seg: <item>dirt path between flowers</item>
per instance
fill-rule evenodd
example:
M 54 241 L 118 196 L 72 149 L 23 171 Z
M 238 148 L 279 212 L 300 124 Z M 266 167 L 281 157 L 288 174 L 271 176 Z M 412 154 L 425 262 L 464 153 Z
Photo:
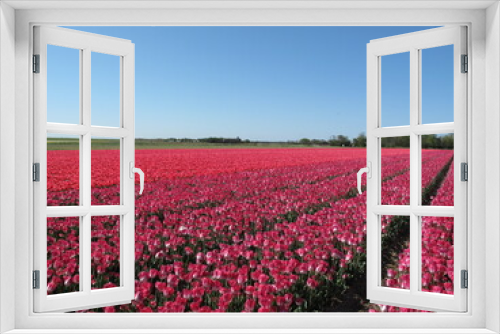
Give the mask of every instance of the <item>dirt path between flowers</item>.
M 382 241 L 382 254 L 387 256 L 382 256 L 382 268 L 385 268 L 392 265 L 397 266 L 399 253 L 406 249 L 408 245 L 410 236 L 410 227 L 409 220 L 399 216 L 398 219 L 394 219 L 387 228 L 387 232 Z M 346 283 L 349 287 L 343 296 L 342 300 L 336 306 L 329 310 L 324 310 L 327 312 L 357 312 L 366 311 L 369 307 L 370 302 L 366 298 L 366 254 L 360 254 L 364 261 L 365 265 L 363 270 L 353 273 L 351 277 Z M 429 186 L 423 191 L 422 205 L 429 205 L 444 181 L 453 161 L 452 157 L 436 176 Z M 405 239 L 405 243 L 400 241 Z M 387 271 L 382 269 L 382 273 Z

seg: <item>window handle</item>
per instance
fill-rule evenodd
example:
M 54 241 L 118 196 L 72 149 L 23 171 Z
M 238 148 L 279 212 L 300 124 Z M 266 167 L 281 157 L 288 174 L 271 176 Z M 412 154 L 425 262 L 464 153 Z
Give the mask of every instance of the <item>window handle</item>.
M 371 178 L 371 162 L 368 162 L 368 166 L 360 169 L 357 173 L 357 187 L 359 194 L 362 194 L 361 187 L 361 178 L 363 173 L 367 173 L 367 178 Z
M 134 163 L 132 162 L 129 163 L 130 178 L 134 179 L 134 173 L 138 173 L 140 178 L 140 193 L 138 194 L 142 194 L 143 193 L 144 185 L 144 173 L 141 169 L 137 168 L 134 167 Z

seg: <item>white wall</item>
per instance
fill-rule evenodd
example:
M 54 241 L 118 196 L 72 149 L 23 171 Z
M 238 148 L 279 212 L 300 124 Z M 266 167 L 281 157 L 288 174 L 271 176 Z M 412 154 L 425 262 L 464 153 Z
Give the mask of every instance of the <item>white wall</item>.
M 487 224 L 486 237 L 487 248 L 493 251 L 485 255 L 486 267 L 486 306 L 486 328 L 500 333 L 500 286 L 499 282 L 500 272 L 500 248 L 498 242 L 500 231 L 500 174 L 499 170 L 500 162 L 500 153 L 498 149 L 500 142 L 500 65 L 499 61 L 500 51 L 500 8 L 498 2 L 487 9 L 486 18 L 486 66 L 487 70 L 486 75 L 486 131 L 488 140 L 485 144 L 486 156 L 486 168 L 485 173 L 488 179 L 486 186 L 486 215 L 494 224 Z
M 14 320 L 15 284 L 14 277 L 15 269 L 14 256 L 8 256 L 14 254 L 14 222 L 14 197 L 15 185 L 14 180 L 15 153 L 14 149 L 15 107 L 14 103 L 15 91 L 14 79 L 15 61 L 15 11 L 8 5 L 0 2 L 0 124 L 0 256 L 1 260 L 0 265 L 0 289 L 1 293 L 0 300 L 0 333 L 14 328 Z

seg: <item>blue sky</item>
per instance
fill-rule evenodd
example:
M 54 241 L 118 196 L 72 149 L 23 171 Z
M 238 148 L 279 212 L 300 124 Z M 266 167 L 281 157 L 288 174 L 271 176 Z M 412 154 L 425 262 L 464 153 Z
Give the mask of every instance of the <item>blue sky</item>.
M 70 27 L 79 30 L 127 39 L 136 44 L 136 138 L 159 138 L 178 137 L 199 138 L 211 136 L 236 137 L 254 140 L 296 140 L 304 137 L 326 139 L 333 135 L 343 134 L 352 138 L 365 131 L 366 123 L 366 44 L 371 40 L 425 29 L 429 27 Z M 422 97 L 423 123 L 429 123 L 453 121 L 453 78 L 451 58 L 453 50 L 451 45 L 423 51 L 422 68 Z M 78 52 L 50 46 L 48 58 L 48 122 L 78 122 Z M 408 125 L 409 121 L 409 57 L 407 53 L 382 57 L 382 126 Z M 92 54 L 92 125 L 117 126 L 119 105 L 119 62 L 116 56 Z

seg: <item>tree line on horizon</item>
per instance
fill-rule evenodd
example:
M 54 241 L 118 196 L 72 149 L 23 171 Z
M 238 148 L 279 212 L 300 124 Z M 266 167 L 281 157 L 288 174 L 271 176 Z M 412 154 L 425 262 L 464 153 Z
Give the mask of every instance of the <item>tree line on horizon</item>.
M 367 140 L 365 134 L 361 133 L 356 137 L 352 139 L 344 135 L 337 135 L 333 136 L 328 140 L 324 140 L 303 138 L 298 141 L 299 144 L 304 145 L 318 145 L 342 147 L 366 147 Z M 441 136 L 433 134 L 431 135 L 421 135 L 421 145 L 423 149 L 453 149 L 454 145 L 454 134 L 448 134 Z M 392 137 L 382 138 L 381 146 L 385 148 L 410 148 L 410 136 L 402 136 L 400 137 Z
M 357 137 L 351 138 L 344 135 L 334 135 L 328 139 L 318 139 L 302 138 L 299 140 L 291 140 L 283 142 L 257 141 L 252 141 L 248 139 L 242 139 L 239 137 L 232 138 L 222 137 L 210 137 L 194 139 L 190 138 L 172 138 L 145 139 L 137 138 L 138 141 L 158 142 L 177 143 L 201 143 L 224 144 L 241 144 L 274 143 L 285 143 L 291 145 L 309 146 L 342 147 L 366 147 L 367 140 L 365 133 L 360 133 Z M 454 138 L 453 134 L 448 134 L 440 136 L 434 134 L 432 135 L 425 135 L 421 136 L 422 149 L 453 149 L 454 145 Z M 400 137 L 392 137 L 382 138 L 381 146 L 387 148 L 410 148 L 410 136 L 402 136 Z

